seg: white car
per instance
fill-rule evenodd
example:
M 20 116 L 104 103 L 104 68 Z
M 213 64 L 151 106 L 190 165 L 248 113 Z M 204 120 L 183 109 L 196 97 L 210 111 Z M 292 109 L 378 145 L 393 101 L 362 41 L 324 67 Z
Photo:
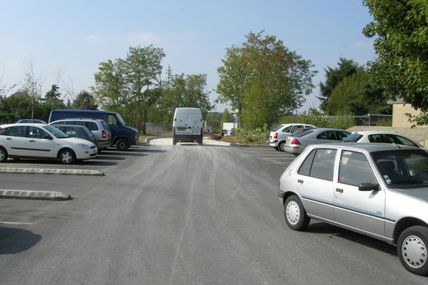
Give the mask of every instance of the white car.
M 269 146 L 273 147 L 278 151 L 285 151 L 284 148 L 286 141 L 287 137 L 292 135 L 296 132 L 300 130 L 312 128 L 316 128 L 315 126 L 307 124 L 282 124 L 277 130 L 270 132 L 268 144 L 269 144 Z
M 6 161 L 8 157 L 17 158 L 43 158 L 56 159 L 65 164 L 70 164 L 74 163 L 78 160 L 83 160 L 95 157 L 98 151 L 96 145 L 89 141 L 82 139 L 69 137 L 56 128 L 45 124 L 40 124 L 28 123 L 26 124 L 9 124 L 0 126 L 0 162 Z
M 359 131 L 351 133 L 348 137 L 343 139 L 344 142 L 367 143 L 388 143 L 402 145 L 412 146 L 422 148 L 418 143 L 408 138 L 393 132 L 383 131 Z

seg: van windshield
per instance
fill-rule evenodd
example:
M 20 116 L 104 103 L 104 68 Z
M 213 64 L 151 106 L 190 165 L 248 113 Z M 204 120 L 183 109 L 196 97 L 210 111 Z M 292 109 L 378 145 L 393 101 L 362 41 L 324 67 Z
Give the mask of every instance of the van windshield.
M 116 115 L 117 120 L 121 123 L 120 124 L 125 126 L 126 124 L 124 120 L 119 113 L 115 113 Z

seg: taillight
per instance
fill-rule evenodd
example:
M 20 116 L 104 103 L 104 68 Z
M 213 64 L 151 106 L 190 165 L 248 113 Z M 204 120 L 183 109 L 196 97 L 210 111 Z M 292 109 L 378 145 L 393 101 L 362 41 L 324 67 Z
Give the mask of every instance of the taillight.
M 273 137 L 275 138 L 273 139 L 278 139 L 278 132 L 275 132 Z
M 300 141 L 296 138 L 293 138 L 292 142 L 290 143 L 292 144 L 301 145 Z
M 108 134 L 106 130 L 102 130 L 102 139 L 108 139 Z

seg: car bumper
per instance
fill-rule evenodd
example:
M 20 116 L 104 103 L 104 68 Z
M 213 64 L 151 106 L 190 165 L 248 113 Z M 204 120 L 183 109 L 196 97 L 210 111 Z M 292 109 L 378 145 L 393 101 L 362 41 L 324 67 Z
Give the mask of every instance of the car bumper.
M 76 159 L 80 160 L 84 160 L 88 159 L 95 158 L 98 152 L 98 148 L 96 147 L 89 149 L 80 149 L 77 151 L 76 152 Z
M 201 135 L 177 135 L 177 133 L 174 137 L 174 138 L 176 141 L 185 142 L 193 142 L 198 140 L 201 139 Z
M 285 145 L 284 147 L 284 151 L 290 153 L 295 154 L 299 154 L 303 151 L 302 150 L 300 146 L 289 146 Z
M 278 147 L 278 142 L 277 141 L 275 142 L 268 142 L 268 145 L 272 147 Z
M 112 141 L 110 140 L 103 140 L 101 141 L 97 141 L 96 144 L 98 149 L 105 149 L 111 146 L 112 145 Z

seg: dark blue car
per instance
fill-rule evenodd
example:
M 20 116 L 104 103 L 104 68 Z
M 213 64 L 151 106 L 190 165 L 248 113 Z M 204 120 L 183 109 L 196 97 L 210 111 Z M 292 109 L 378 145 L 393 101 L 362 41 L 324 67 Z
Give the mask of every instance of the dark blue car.
M 63 119 L 83 118 L 92 119 L 101 119 L 105 121 L 109 125 L 112 136 L 112 141 L 118 150 L 127 150 L 131 145 L 135 145 L 138 140 L 138 130 L 134 128 L 127 126 L 119 113 L 113 112 L 94 110 L 66 109 L 56 109 L 51 111 L 49 118 L 49 123 L 55 121 Z

